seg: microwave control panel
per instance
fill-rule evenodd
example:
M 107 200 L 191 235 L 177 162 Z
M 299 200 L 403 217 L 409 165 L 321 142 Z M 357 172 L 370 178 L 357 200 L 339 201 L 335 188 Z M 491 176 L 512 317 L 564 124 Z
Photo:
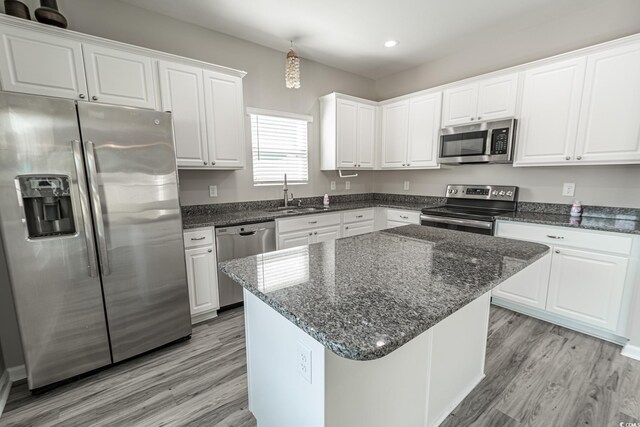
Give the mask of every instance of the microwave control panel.
M 502 128 L 498 129 L 493 129 L 491 135 L 491 154 L 494 155 L 507 154 L 508 150 L 509 133 L 510 129 L 508 128 Z

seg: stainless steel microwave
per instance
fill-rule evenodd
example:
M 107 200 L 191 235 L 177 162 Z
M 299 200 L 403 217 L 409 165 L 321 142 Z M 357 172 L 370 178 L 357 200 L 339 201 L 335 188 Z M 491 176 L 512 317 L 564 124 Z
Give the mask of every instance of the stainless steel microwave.
M 513 163 L 513 158 L 515 137 L 516 133 L 516 119 L 507 119 L 460 126 L 443 128 L 440 135 L 439 160 L 441 164 L 488 163 Z

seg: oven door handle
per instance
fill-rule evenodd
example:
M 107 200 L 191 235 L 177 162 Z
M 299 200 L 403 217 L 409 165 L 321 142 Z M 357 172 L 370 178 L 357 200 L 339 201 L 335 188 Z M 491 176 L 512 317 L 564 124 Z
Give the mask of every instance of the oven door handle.
M 491 230 L 493 227 L 493 222 L 479 221 L 478 220 L 460 219 L 449 218 L 437 216 L 426 215 L 422 214 L 420 217 L 421 221 L 429 221 L 437 223 L 442 223 L 447 224 L 464 226 L 476 228 L 487 229 Z

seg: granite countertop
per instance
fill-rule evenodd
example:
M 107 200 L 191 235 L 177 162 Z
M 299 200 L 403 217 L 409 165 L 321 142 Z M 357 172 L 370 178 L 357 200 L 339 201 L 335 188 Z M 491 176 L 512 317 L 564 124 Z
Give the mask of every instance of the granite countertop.
M 224 227 L 254 223 L 274 220 L 280 218 L 292 217 L 304 215 L 311 215 L 357 209 L 376 207 L 385 207 L 419 211 L 423 208 L 429 206 L 436 206 L 438 202 L 426 203 L 417 203 L 394 201 L 368 200 L 358 200 L 360 201 L 341 202 L 331 204 L 328 209 L 324 209 L 321 205 L 305 205 L 302 207 L 316 207 L 321 209 L 314 211 L 297 210 L 293 208 L 294 212 L 288 213 L 281 210 L 275 211 L 264 209 L 252 209 L 237 211 L 200 214 L 183 215 L 183 229 L 189 229 L 215 226 L 218 227 Z
M 574 218 L 567 214 L 539 212 L 526 212 L 518 211 L 518 212 L 502 215 L 497 218 L 502 220 L 531 223 L 568 227 L 589 230 L 594 230 L 632 234 L 640 234 L 640 221 L 632 219 L 625 215 L 621 215 L 616 217 L 615 213 L 611 213 L 609 217 L 597 217 L 585 216 L 578 218 Z
M 218 265 L 222 271 L 337 355 L 354 360 L 372 360 L 385 356 L 428 329 L 546 254 L 550 248 L 540 244 L 415 225 L 408 226 L 222 262 Z

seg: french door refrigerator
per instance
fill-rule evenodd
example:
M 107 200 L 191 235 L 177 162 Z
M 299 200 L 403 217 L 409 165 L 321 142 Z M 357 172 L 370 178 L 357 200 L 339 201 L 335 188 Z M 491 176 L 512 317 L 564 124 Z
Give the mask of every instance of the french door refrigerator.
M 191 329 L 171 115 L 167 113 L 54 98 L 0 92 L 0 230 L 25 358 L 29 389 L 37 389 L 134 356 L 190 335 Z

